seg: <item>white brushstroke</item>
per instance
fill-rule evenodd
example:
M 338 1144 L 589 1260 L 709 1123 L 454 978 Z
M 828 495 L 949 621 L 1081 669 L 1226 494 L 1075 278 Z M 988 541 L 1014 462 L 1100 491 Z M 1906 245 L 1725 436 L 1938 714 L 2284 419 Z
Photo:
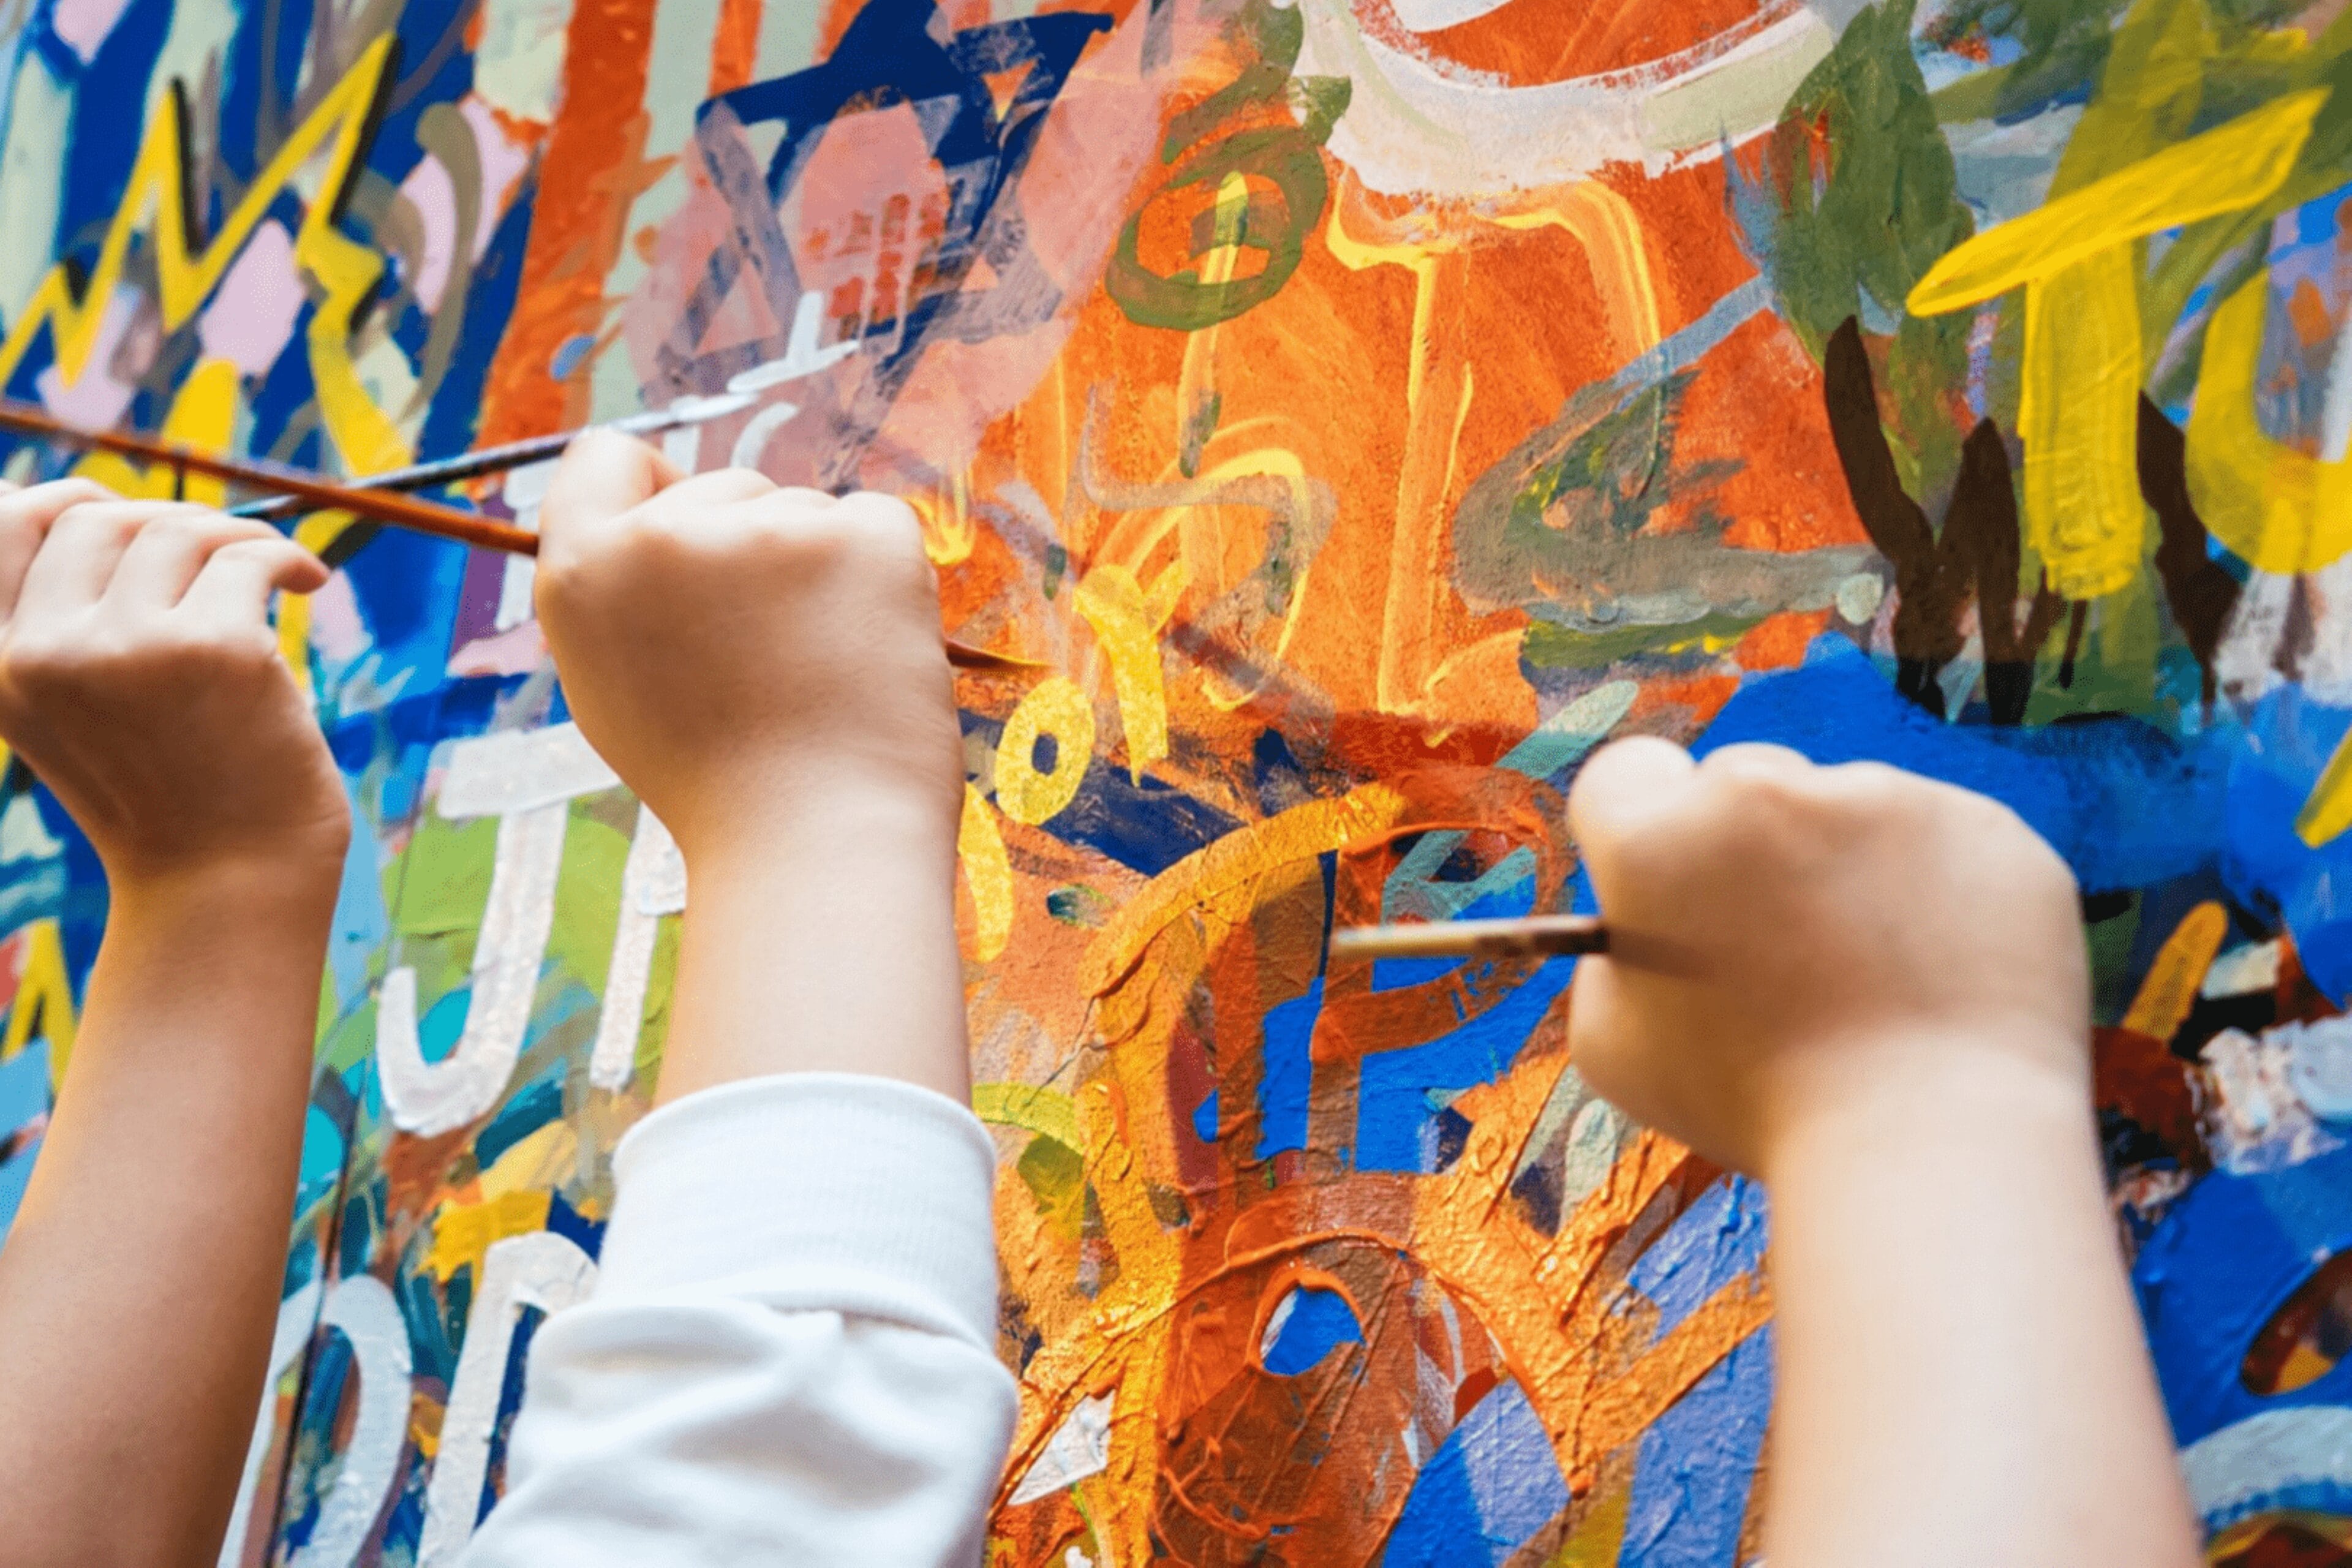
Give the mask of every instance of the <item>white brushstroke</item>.
M 263 1394 L 242 1470 L 236 1500 L 218 1557 L 218 1568 L 241 1568 L 260 1475 L 275 1434 L 278 1384 L 309 1343 L 318 1324 L 324 1290 L 320 1282 L 313 1279 L 281 1302 L 274 1331 Z
M 593 1287 L 597 1265 L 571 1239 L 545 1231 L 499 1240 L 488 1250 L 441 1426 L 436 1463 L 425 1492 L 425 1515 L 416 1558 L 417 1568 L 439 1568 L 455 1561 L 474 1532 L 511 1346 L 522 1310 L 534 1308 L 551 1316 L 584 1300 Z
M 858 351 L 858 341 L 855 336 L 822 348 L 817 341 L 823 325 L 823 299 L 815 289 L 804 290 L 798 300 L 783 357 L 759 364 L 730 378 L 726 386 L 730 394 L 752 395 L 819 373 Z
M 378 996 L 376 1066 L 386 1106 L 396 1127 L 422 1137 L 461 1127 L 496 1107 L 514 1069 L 524 1040 L 551 931 L 569 807 L 559 801 L 500 816 L 487 908 L 476 947 L 467 1016 L 457 1047 L 439 1063 L 425 1062 L 418 1034 L 415 973 L 405 964 L 389 971 Z
M 10 111 L 0 143 L 0 210 L 7 214 L 11 243 L 0 247 L 0 317 L 14 323 L 49 269 L 52 240 L 60 208 L 66 130 L 73 121 L 74 91 L 53 73 L 41 52 L 28 48 L 17 59 L 9 89 Z
M 351 1374 L 360 1379 L 359 1412 L 331 1488 L 320 1505 L 318 1522 L 306 1544 L 289 1558 L 289 1568 L 353 1568 L 383 1510 L 405 1440 L 412 1396 L 412 1357 L 406 1325 L 387 1286 L 370 1275 L 339 1279 L 329 1293 L 321 1323 L 344 1337 L 353 1352 Z
M 451 747 L 437 799 L 438 815 L 453 820 L 488 816 L 503 816 L 618 787 L 619 777 L 591 747 L 575 725 L 568 722 L 529 731 L 509 731 L 458 742 Z
M 2284 955 L 2280 942 L 2274 941 L 2236 948 L 2217 957 L 2208 970 L 2200 994 L 2210 998 L 2224 998 L 2275 989 Z
M 64 845 L 47 830 L 32 794 L 20 792 L 0 814 L 0 864 L 13 864 L 26 860 L 44 860 L 63 853 Z
M 640 806 L 636 831 L 623 872 L 620 906 L 610 966 L 588 1073 L 592 1086 L 616 1090 L 625 1088 L 632 1077 L 661 915 L 683 911 L 686 901 L 686 867 L 673 837 L 649 809 Z
M 2245 1517 L 2278 1506 L 2336 1508 L 2339 1496 L 2352 1489 L 2352 1409 L 2337 1406 L 2311 1406 L 2263 1413 L 2209 1435 L 2183 1451 L 2180 1461 L 2192 1502 L 2209 1533 L 2215 1533 Z M 2324 1505 L 2314 1494 L 2326 1495 Z
M 1010 1505 L 1017 1506 L 1049 1495 L 1108 1468 L 1113 1395 L 1102 1394 L 1081 1401 L 1049 1440 L 1010 1498 Z
M 1609 164 L 1636 163 L 1652 174 L 1717 157 L 1727 142 L 1735 144 L 1771 128 L 1793 89 L 1832 48 L 1855 5 L 1839 0 L 1814 8 L 1781 0 L 1692 47 L 1635 68 L 1524 88 L 1405 53 L 1362 33 L 1349 0 L 1296 0 L 1305 18 L 1305 43 L 1297 72 L 1349 78 L 1352 97 L 1329 138 L 1328 149 L 1370 189 L 1469 198 L 1567 184 L 1591 176 Z
M 756 469 L 762 453 L 773 434 L 794 417 L 800 410 L 797 405 L 788 402 L 779 402 L 764 408 L 745 425 L 734 446 L 730 459 L 732 467 Z
M 572 0 L 486 0 L 478 21 L 479 41 L 472 57 L 473 90 L 484 102 L 513 118 L 542 125 L 551 124 L 561 98 L 568 34 L 572 10 Z
M 1392 9 L 1399 23 L 1411 32 L 1423 33 L 1438 31 L 1476 19 L 1500 8 L 1510 0 L 1393 0 Z

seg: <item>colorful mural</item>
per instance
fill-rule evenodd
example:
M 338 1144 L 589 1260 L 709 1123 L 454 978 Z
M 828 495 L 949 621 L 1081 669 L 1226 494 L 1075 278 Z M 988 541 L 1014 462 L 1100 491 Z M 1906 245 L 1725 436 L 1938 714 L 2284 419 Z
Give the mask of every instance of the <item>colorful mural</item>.
M 1001 1140 L 1002 1349 L 1024 1403 L 991 1537 L 992 1564 L 1441 1563 L 1711 1568 L 1752 1561 L 1770 1376 L 1762 1195 L 1594 1100 L 1563 1049 L 1570 963 L 1327 963 L 1332 924 L 1591 907 L 1560 816 L 1565 780 L 1601 740 L 1633 731 L 1897 761 L 2009 800 L 2075 868 L 2099 980 L 2099 1106 L 2118 1219 L 2214 1560 L 2249 1567 L 2352 1560 L 2352 23 L 2341 0 L 0 0 L 0 384 L 63 415 L 351 474 L 674 405 L 673 458 L 902 494 L 921 512 L 954 635 L 1041 664 L 959 682 L 970 763 L 961 896 L 981 1112 Z M 362 820 L 339 910 L 280 1334 L 223 1565 L 449 1564 L 496 1498 L 531 1331 L 592 1286 L 614 1140 L 650 1103 L 687 888 L 676 850 L 572 731 L 530 612 L 529 564 L 322 516 L 301 525 L 339 574 L 280 621 Z M 21 766 L 0 798 L 0 1213 L 22 1192 L 105 910 L 95 860 Z M 522 469 L 471 497 L 528 523 L 546 472 Z M 67 454 L 8 447 L 11 477 L 62 472 Z M 151 492 L 170 477 L 94 458 L 82 469 Z

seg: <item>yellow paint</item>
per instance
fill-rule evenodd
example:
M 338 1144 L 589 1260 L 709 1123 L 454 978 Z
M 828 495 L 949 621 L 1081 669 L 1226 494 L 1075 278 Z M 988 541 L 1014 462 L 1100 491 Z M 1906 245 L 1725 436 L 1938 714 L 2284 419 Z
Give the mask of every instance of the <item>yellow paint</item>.
M 2267 272 L 2253 276 L 2211 312 L 2195 399 L 2186 433 L 2187 479 L 2192 499 L 2208 528 L 2225 546 L 2260 570 L 2284 575 L 2319 571 L 2352 550 L 2352 460 L 2323 461 L 2269 438 L 2255 417 L 2255 394 L 2268 300 Z
M 2131 243 L 2154 232 L 2257 205 L 2284 182 L 2328 90 L 2302 92 L 2130 164 L 1966 242 L 1943 257 L 1912 291 L 1907 305 L 1916 315 L 1934 315 L 1967 308 L 2021 286 L 2025 290 L 2026 335 L 2020 426 L 2024 450 L 2022 519 L 2027 538 L 2042 557 L 2055 589 L 2072 599 L 2087 599 L 2119 591 L 2137 576 L 2145 549 L 2146 513 L 2137 482 L 2137 412 L 2142 377 L 2137 266 Z
M 970 557 L 976 542 L 978 530 L 969 512 L 969 477 L 961 468 L 949 474 L 931 494 L 911 493 L 906 498 L 918 518 L 926 553 L 935 567 L 957 565 Z
M 1629 1486 L 1612 1492 L 1592 1508 L 1545 1568 L 1613 1568 L 1618 1563 L 1630 1507 L 1631 1489 Z
M 996 798 L 999 808 L 1011 819 L 1034 826 L 1045 822 L 1067 806 L 1075 796 L 1093 754 L 1096 729 L 1092 705 L 1083 690 L 1067 678 L 1055 676 L 1038 683 L 1008 719 L 998 747 L 995 766 Z M 1049 734 L 1056 742 L 1055 764 L 1050 773 L 1039 773 L 1033 761 L 1036 741 Z
M 37 1017 L 48 1044 L 51 1089 L 60 1085 L 79 1027 L 74 999 L 63 952 L 59 927 L 56 920 L 41 920 L 25 929 L 26 952 L 16 992 L 10 1009 L 5 1036 L 0 1036 L 0 1062 L 13 1058 L 29 1042 Z
M 1173 612 L 1190 576 L 1181 559 L 1164 569 L 1147 594 L 1131 570 L 1118 563 L 1104 563 L 1089 571 L 1076 591 L 1076 607 L 1092 627 L 1110 664 L 1128 747 L 1130 778 L 1139 784 L 1147 767 L 1169 755 L 1168 718 L 1158 632 Z
M 1071 1097 L 1055 1090 L 1017 1083 L 976 1084 L 971 1092 L 973 1112 L 983 1121 L 1024 1130 L 1058 1142 L 1074 1150 L 1083 1152 L 1085 1145 L 1080 1134 L 1076 1101 Z
M 511 1145 L 479 1178 L 479 1191 L 485 1199 L 494 1199 L 530 1190 L 559 1186 L 579 1165 L 579 1137 L 572 1126 L 554 1121 Z
M 2105 249 L 2167 229 L 2253 205 L 2273 192 L 2290 172 L 2329 89 L 2302 91 L 2152 155 L 1972 238 L 1943 256 L 1912 290 L 1906 307 L 1915 314 L 1931 317 L 1973 305 L 2035 281 Z
M 2021 513 L 2027 542 L 2041 556 L 2056 591 L 2074 600 L 2099 597 L 2126 586 L 2141 569 L 2146 513 L 2137 478 L 2137 421 L 2141 383 L 2141 336 L 2136 275 L 2130 247 L 2119 245 L 2095 254 L 2027 288 L 2019 429 L 2025 454 Z
M 1628 361 L 1655 346 L 1664 337 L 1663 317 L 1638 212 L 1623 196 L 1603 183 L 1589 181 L 1562 189 L 1539 206 L 1524 211 L 1495 214 L 1488 220 L 1513 231 L 1555 226 L 1567 231 L 1583 249 L 1608 320 L 1616 332 L 1619 350 Z
M 371 44 L 256 177 L 210 242 L 192 253 L 184 195 L 188 168 L 181 140 L 182 105 L 163 103 L 148 122 L 125 190 L 84 288 L 63 264 L 51 268 L 0 344 L 0 385 L 13 375 L 45 328 L 51 333 L 58 373 L 68 384 L 78 380 L 97 343 L 107 303 L 121 281 L 134 237 L 148 233 L 164 332 L 175 331 L 200 310 L 279 195 L 323 152 L 328 163 L 295 238 L 294 254 L 324 291 L 307 338 L 322 423 L 350 472 L 368 473 L 404 463 L 409 449 L 388 417 L 368 397 L 352 363 L 349 342 L 353 315 L 382 277 L 377 253 L 340 233 L 333 221 L 358 174 L 371 113 L 395 41 L 389 32 Z
M 1001 955 L 1008 942 L 1015 908 L 1014 884 L 1006 848 L 992 809 L 976 789 L 967 784 L 958 838 L 959 864 L 972 899 L 976 917 L 972 959 L 984 964 Z
M 1308 802 L 1226 835 L 1169 868 L 1124 905 L 1091 942 L 1080 971 L 1080 983 L 1089 995 L 1103 996 L 1133 971 L 1154 937 L 1187 911 L 1206 907 L 1224 894 L 1282 865 L 1316 857 L 1374 837 L 1391 828 L 1404 812 L 1405 799 L 1390 786 L 1376 783 L 1361 786 L 1343 796 Z
M 2295 819 L 2295 831 L 2306 845 L 2316 849 L 2352 827 L 2352 733 L 2338 745 Z
M 459 1267 L 471 1263 L 478 1286 L 488 1250 L 499 1240 L 544 1230 L 551 1205 L 548 1192 L 511 1191 L 477 1204 L 443 1205 L 436 1219 L 433 1245 L 425 1266 L 445 1283 L 453 1277 Z
M 162 437 L 206 454 L 222 455 L 233 450 L 240 376 L 235 363 L 223 360 L 200 361 L 180 385 L 162 426 Z M 73 471 L 129 498 L 171 499 L 179 478 L 171 463 L 138 464 L 110 453 L 92 452 L 77 463 Z M 223 480 L 190 472 L 182 489 L 185 500 L 215 508 L 226 504 L 229 486 Z
M 2186 915 L 2159 949 L 2122 1024 L 2125 1028 L 2160 1041 L 2170 1041 L 2194 1006 L 2203 980 L 2229 930 L 2229 917 L 2220 901 L 2200 903 Z

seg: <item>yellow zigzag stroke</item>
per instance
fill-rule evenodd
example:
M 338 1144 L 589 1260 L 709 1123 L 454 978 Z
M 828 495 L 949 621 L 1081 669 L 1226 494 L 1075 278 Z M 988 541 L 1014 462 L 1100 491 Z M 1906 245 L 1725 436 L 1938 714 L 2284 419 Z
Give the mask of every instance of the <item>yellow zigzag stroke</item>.
M 201 255 L 191 253 L 178 83 L 146 127 L 123 201 L 116 212 L 88 284 L 77 299 L 69 270 L 62 262 L 51 268 L 0 345 L 0 385 L 12 377 L 45 326 L 51 331 L 58 373 L 68 384 L 79 379 L 96 344 L 107 302 L 120 283 L 131 242 L 151 216 L 164 331 L 177 331 L 203 306 L 278 195 L 324 147 L 329 160 L 318 199 L 310 202 L 294 244 L 295 257 L 321 287 L 326 297 L 309 324 L 308 346 L 322 422 L 348 472 L 367 474 L 408 461 L 408 443 L 363 390 L 348 344 L 354 315 L 378 282 L 383 267 L 378 253 L 341 234 L 333 224 L 370 137 L 372 114 L 394 43 L 389 33 L 370 45 L 272 158 Z

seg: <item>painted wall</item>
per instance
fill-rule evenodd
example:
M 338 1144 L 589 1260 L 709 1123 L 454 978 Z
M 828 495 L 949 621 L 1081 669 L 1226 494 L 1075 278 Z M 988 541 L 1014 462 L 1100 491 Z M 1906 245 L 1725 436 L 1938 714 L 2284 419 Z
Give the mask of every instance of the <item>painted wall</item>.
M 1823 758 L 1885 757 L 1999 794 L 2052 837 L 2081 877 L 2100 991 L 2100 1102 L 2117 1205 L 2195 1494 L 2227 1562 L 2352 1562 L 2352 25 L 2326 0 L 0 0 L 0 384 L 64 414 L 354 474 L 688 398 L 723 398 L 666 440 L 681 462 L 895 490 L 921 510 L 956 636 L 1045 660 L 1039 678 L 964 680 L 963 931 L 982 1115 L 999 1130 L 1003 1351 L 1024 1392 L 992 1562 L 1732 1565 L 1750 1559 L 1769 1372 L 1762 1197 L 1594 1102 L 1562 1052 L 1569 963 L 1327 965 L 1332 922 L 1590 906 L 1559 815 L 1568 771 L 1611 733 L 1785 741 Z M 361 815 L 320 1013 L 320 1068 L 276 1359 L 225 1564 L 447 1563 L 497 1494 L 529 1335 L 592 1284 L 614 1141 L 649 1102 L 687 890 L 675 849 L 568 728 L 518 563 L 320 518 L 304 534 L 342 570 L 282 625 Z M 30 1168 L 105 904 L 87 846 L 19 769 L 0 801 L 0 1210 Z M 528 520 L 546 475 L 521 471 L 475 499 Z M 131 489 L 169 482 L 109 458 L 84 467 Z M 58 472 L 61 456 L 15 450 L 10 475 Z

